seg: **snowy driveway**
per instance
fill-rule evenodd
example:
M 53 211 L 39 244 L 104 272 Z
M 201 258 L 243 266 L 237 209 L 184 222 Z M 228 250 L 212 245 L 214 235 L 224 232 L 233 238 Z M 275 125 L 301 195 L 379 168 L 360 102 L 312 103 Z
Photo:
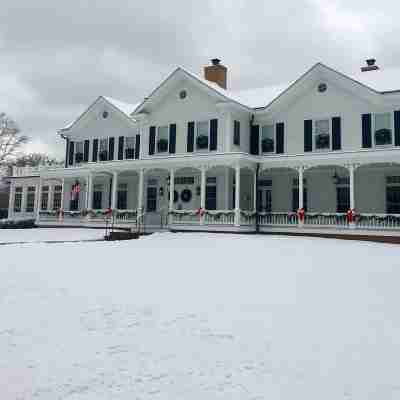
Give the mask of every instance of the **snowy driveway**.
M 318 400 L 392 400 L 400 398 L 400 290 L 400 247 L 381 244 L 283 237 L 165 233 L 126 242 L 113 242 L 13 245 L 0 247 L 0 399 L 5 400 L 27 399 L 53 400 L 57 399 L 90 400 L 98 399 L 155 400 L 262 400 Z

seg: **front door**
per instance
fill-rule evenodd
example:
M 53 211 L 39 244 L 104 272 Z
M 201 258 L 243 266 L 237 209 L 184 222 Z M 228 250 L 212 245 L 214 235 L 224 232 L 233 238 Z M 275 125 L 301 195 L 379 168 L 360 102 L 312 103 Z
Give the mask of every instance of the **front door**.
M 157 208 L 157 187 L 148 187 L 147 190 L 147 208 L 146 206 L 147 212 L 156 212 Z
M 259 210 L 257 211 L 264 212 L 271 212 L 272 208 L 272 190 L 270 189 L 259 189 L 258 192 L 258 204 Z

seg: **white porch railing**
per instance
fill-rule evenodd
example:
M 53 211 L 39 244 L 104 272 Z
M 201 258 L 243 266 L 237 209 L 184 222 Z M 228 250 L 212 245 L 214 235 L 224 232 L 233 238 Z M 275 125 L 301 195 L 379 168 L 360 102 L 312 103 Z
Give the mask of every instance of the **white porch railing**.
M 384 230 L 399 229 L 400 227 L 400 214 L 367 214 L 363 213 L 361 214 L 356 214 L 355 219 L 355 226 L 360 229 L 375 229 L 379 230 L 384 229 Z
M 171 220 L 170 220 L 172 224 L 186 224 L 199 225 L 200 223 L 200 216 L 197 210 L 173 210 L 173 211 L 169 213 L 171 217 Z
M 259 225 L 262 226 L 274 225 L 279 226 L 292 226 L 298 224 L 298 217 L 296 213 L 271 212 L 271 213 L 260 212 L 258 215 L 259 221 Z
M 322 226 L 335 227 L 344 228 L 348 227 L 347 217 L 345 213 L 306 213 L 304 217 L 304 225 L 315 226 L 319 226 L 324 227 Z
M 213 211 L 209 210 L 206 210 L 204 214 L 204 224 L 207 225 L 234 225 L 235 219 L 235 211 L 231 210 L 217 210 Z

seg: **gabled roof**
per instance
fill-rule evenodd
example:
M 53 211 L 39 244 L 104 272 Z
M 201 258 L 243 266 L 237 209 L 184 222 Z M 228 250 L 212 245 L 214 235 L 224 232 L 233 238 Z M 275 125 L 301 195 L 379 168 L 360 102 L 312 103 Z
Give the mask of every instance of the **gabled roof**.
M 129 115 L 134 111 L 138 104 L 131 104 L 127 103 L 114 99 L 110 97 L 103 96 L 99 96 L 78 118 L 59 130 L 58 132 L 64 132 L 70 130 L 77 121 L 78 121 L 85 115 L 89 112 L 91 108 L 101 100 L 105 101 L 109 104 L 115 109 L 126 117 L 133 121 L 135 120 Z

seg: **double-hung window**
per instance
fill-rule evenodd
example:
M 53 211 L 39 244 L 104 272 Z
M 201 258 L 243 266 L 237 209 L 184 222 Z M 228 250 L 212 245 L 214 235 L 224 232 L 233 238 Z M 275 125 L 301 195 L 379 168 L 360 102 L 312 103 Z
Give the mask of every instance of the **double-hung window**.
M 21 212 L 22 204 L 22 198 L 23 188 L 21 187 L 17 187 L 15 188 L 14 203 L 14 212 Z
M 56 185 L 54 186 L 53 199 L 53 210 L 57 210 L 61 209 L 62 199 L 62 185 Z
M 271 124 L 272 125 L 266 125 L 262 126 L 261 133 L 261 152 L 264 153 L 275 153 L 275 126 Z
M 102 161 L 107 161 L 108 159 L 108 138 L 104 138 L 99 140 L 99 160 Z
M 26 212 L 30 213 L 34 211 L 35 205 L 35 193 L 36 189 L 34 186 L 30 186 L 27 190 L 27 197 L 26 208 Z
M 331 148 L 331 140 L 330 123 L 330 119 L 320 119 L 314 121 L 314 149 L 321 151 L 329 151 Z
M 135 157 L 135 137 L 126 137 L 125 144 L 125 159 L 134 159 Z
M 380 113 L 374 114 L 374 140 L 375 146 L 387 146 L 392 145 L 393 140 L 392 129 L 392 114 L 388 112 L 386 113 Z
M 84 156 L 84 142 L 82 141 L 78 142 L 76 142 L 75 159 L 75 163 L 77 163 L 78 164 L 83 162 Z
M 44 211 L 48 209 L 49 191 L 49 186 L 44 186 L 42 187 L 41 200 L 41 206 L 40 206 L 42 211 Z
M 209 148 L 209 121 L 198 121 L 200 122 L 196 122 L 196 149 L 197 151 L 208 150 Z
M 158 153 L 164 153 L 168 151 L 169 145 L 169 127 L 167 126 L 160 126 L 158 127 L 157 136 L 157 144 L 156 148 Z

